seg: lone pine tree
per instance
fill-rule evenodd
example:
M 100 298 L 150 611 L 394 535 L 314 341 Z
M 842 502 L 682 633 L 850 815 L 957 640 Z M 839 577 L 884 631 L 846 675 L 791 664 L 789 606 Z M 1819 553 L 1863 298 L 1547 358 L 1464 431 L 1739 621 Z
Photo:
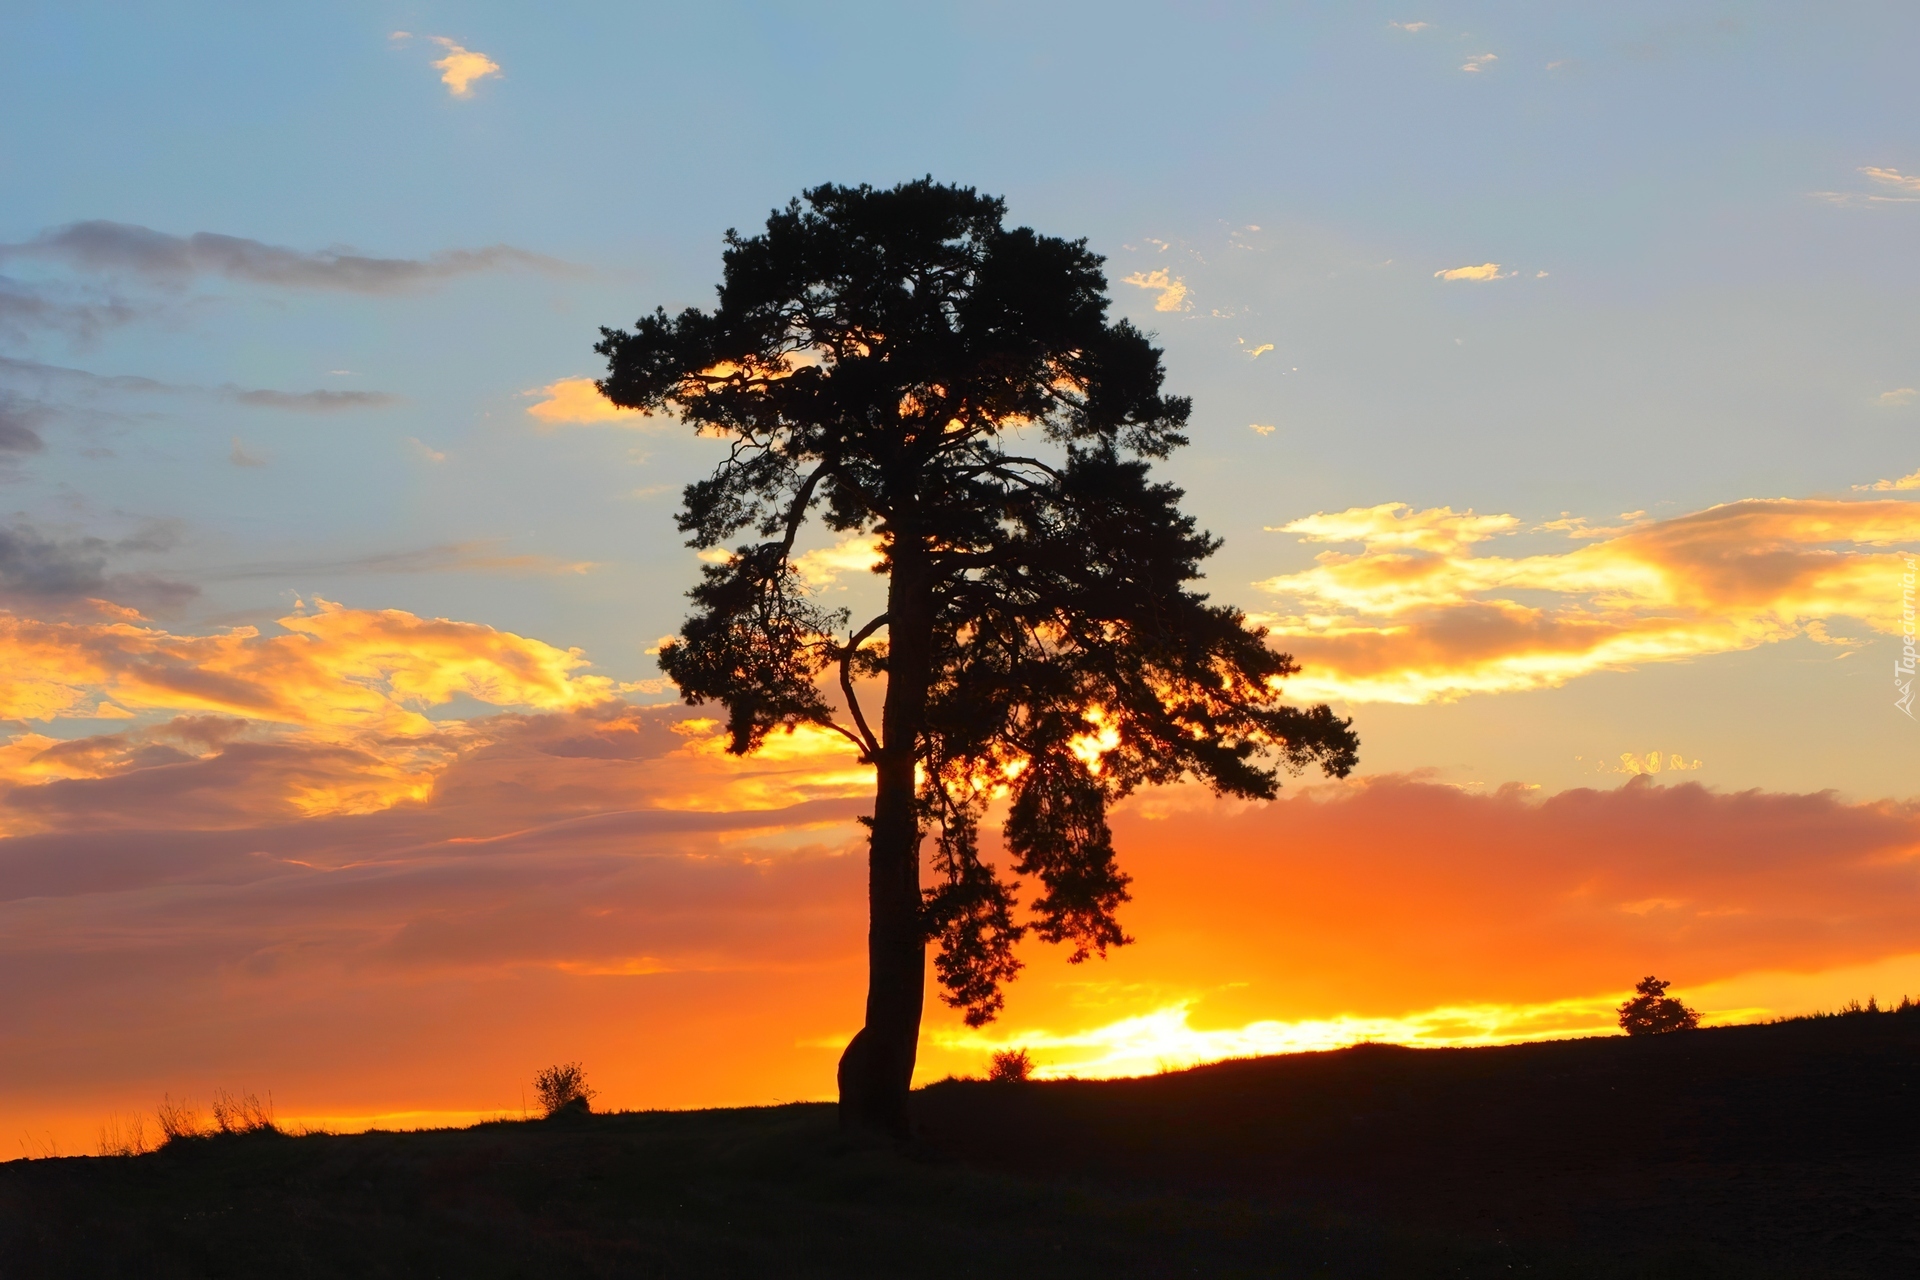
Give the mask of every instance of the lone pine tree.
M 1699 1021 L 1699 1014 L 1677 998 L 1665 994 L 1672 983 L 1650 975 L 1636 983 L 1635 995 L 1618 1008 L 1618 1024 L 1631 1036 L 1654 1035 L 1696 1029 Z
M 924 179 L 887 190 L 823 185 L 772 214 L 762 235 L 727 234 L 718 308 L 642 317 L 631 331 L 603 330 L 604 394 L 619 406 L 671 414 L 730 445 L 715 474 L 686 488 L 678 522 L 693 547 L 715 548 L 751 531 L 690 593 L 696 610 L 659 659 L 688 702 L 725 704 L 732 752 L 750 754 L 771 730 L 813 723 L 842 733 L 876 773 L 869 842 L 869 987 L 864 1022 L 838 1068 L 842 1123 L 903 1134 L 922 1011 L 928 942 L 945 1000 L 977 1027 L 997 1015 L 1024 933 L 1071 946 L 1075 963 L 1129 941 L 1116 918 L 1130 879 L 1117 868 L 1106 811 L 1136 787 L 1197 777 L 1227 795 L 1272 797 L 1280 767 L 1344 776 L 1357 761 L 1351 721 L 1282 703 L 1280 681 L 1299 669 L 1238 612 L 1188 588 L 1219 543 L 1178 508 L 1182 491 L 1150 479 L 1149 464 L 1182 445 L 1191 401 L 1162 394 L 1161 353 L 1127 320 L 1108 321 L 1102 258 L 1079 242 L 1003 227 L 1004 201 Z M 793 562 L 796 537 L 814 514 L 832 531 L 878 535 L 886 608 L 860 624 L 811 598 Z M 1007 870 L 981 858 L 979 825 L 993 799 L 1005 797 Z M 855 695 L 859 679 L 886 680 L 877 726 Z M 922 841 L 931 834 L 931 881 L 922 888 Z M 1019 920 L 1021 876 L 1038 884 Z M 835 680 L 844 711 L 822 690 Z

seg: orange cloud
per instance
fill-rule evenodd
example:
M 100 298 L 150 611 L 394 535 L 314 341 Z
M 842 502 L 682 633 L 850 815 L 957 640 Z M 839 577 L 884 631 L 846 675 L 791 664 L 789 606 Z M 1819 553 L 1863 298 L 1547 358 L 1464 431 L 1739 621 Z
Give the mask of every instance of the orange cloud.
M 1360 553 L 1323 552 L 1314 568 L 1261 582 L 1284 610 L 1261 618 L 1306 668 L 1288 687 L 1301 699 L 1421 703 L 1464 696 L 1556 686 L 1591 672 L 1746 649 L 1799 636 L 1826 637 L 1825 624 L 1844 619 L 1884 633 L 1895 627 L 1899 555 L 1874 549 L 1920 540 L 1920 504 L 1894 500 L 1856 502 L 1778 499 L 1736 502 L 1674 519 L 1632 525 L 1610 537 L 1566 553 L 1517 557 L 1474 555 L 1474 544 L 1518 527 L 1511 517 L 1459 515 L 1445 508 L 1414 513 L 1400 503 L 1319 514 L 1277 527 L 1311 542 L 1358 542 Z
M 1506 278 L 1516 273 L 1510 272 L 1503 274 L 1500 269 L 1501 264 L 1489 262 L 1474 266 L 1468 266 L 1438 271 L 1434 273 L 1435 278 L 1450 281 L 1490 281 Z M 1464 70 L 1477 70 L 1477 67 L 1465 67 Z
M 251 799 L 219 800 L 220 826 L 270 813 L 368 812 L 425 796 L 474 731 L 462 721 L 434 721 L 423 712 L 462 696 L 495 706 L 561 710 L 589 707 L 611 700 L 621 688 L 608 677 L 585 673 L 583 654 L 477 624 L 423 618 L 400 611 L 352 610 L 318 599 L 312 607 L 279 619 L 280 635 L 244 627 L 213 636 L 180 635 L 143 623 L 44 622 L 0 613 L 0 656 L 11 675 L 0 687 L 0 718 L 48 722 L 66 718 L 136 718 L 139 713 L 188 713 L 165 725 L 65 742 L 35 732 L 13 736 L 0 751 L 0 786 L 11 786 L 0 832 L 34 829 L 58 818 L 54 793 L 103 797 L 157 785 L 161 793 L 140 799 L 131 812 L 159 822 L 172 802 L 219 785 Z M 215 740 L 184 728 L 221 719 L 240 727 Z M 174 772 L 136 785 L 124 779 L 161 764 Z
M 795 559 L 795 566 L 808 586 L 816 590 L 829 586 L 842 574 L 869 572 L 882 561 L 881 538 L 870 535 L 850 535 L 831 546 L 803 553 Z
M 1855 491 L 1906 491 L 1920 489 L 1920 468 L 1907 475 L 1893 479 L 1883 479 L 1870 484 L 1853 486 Z
M 240 716 L 190 715 L 72 740 L 25 732 L 0 743 L 0 834 L 111 828 L 218 830 L 422 805 L 470 809 L 485 832 L 491 823 L 539 825 L 565 815 L 649 806 L 670 809 L 755 810 L 865 795 L 872 787 L 871 769 L 858 765 L 843 737 L 811 726 L 773 737 L 748 768 L 726 752 L 723 726 L 679 706 L 647 708 L 609 697 L 556 711 L 436 721 L 425 732 L 318 725 L 292 727 Z
M 1188 289 L 1181 278 L 1173 277 L 1165 268 L 1157 268 L 1150 272 L 1143 273 L 1137 272 L 1124 278 L 1123 282 L 1158 294 L 1155 303 L 1155 310 L 1162 312 L 1179 312 L 1188 308 Z
M 475 80 L 499 74 L 501 67 L 486 55 L 465 48 L 449 38 L 436 36 L 432 40 L 448 52 L 446 57 L 436 61 L 431 65 L 442 72 L 442 82 L 446 84 L 453 97 L 468 97 L 471 93 L 471 85 Z
M 0 1023 L 0 1111 L 88 1136 L 102 1117 L 247 1072 L 288 1113 L 353 1124 L 412 1112 L 423 1123 L 517 1111 L 519 1084 L 555 1058 L 584 1057 L 611 1107 L 712 1105 L 832 1096 L 833 1061 L 858 1018 L 863 976 L 865 870 L 857 798 L 668 808 L 697 788 L 764 769 L 800 778 L 824 761 L 795 742 L 782 762 L 727 760 L 679 708 L 600 706 L 480 721 L 428 798 L 381 811 L 300 819 L 277 813 L 240 829 L 133 827 L 136 796 L 65 794 L 62 826 L 0 842 L 0 964 L 36 975 Z M 988 1048 L 1030 1044 L 1047 1073 L 1128 1074 L 1207 1057 L 1325 1046 L 1371 1036 L 1431 1044 L 1480 1043 L 1605 1030 L 1625 984 L 1654 970 L 1717 1019 L 1797 1011 L 1872 991 L 1920 990 L 1911 923 L 1919 890 L 1920 808 L 1907 804 L 1634 783 L 1538 799 L 1391 779 L 1301 791 L 1270 805 L 1226 805 L 1183 794 L 1116 814 L 1116 844 L 1135 884 L 1125 923 L 1139 941 L 1088 967 L 1035 947 L 1003 1021 L 983 1036 L 930 1008 L 920 1077 L 981 1070 Z M 244 732 L 201 766 L 140 765 L 150 804 L 185 815 L 181 791 L 245 793 L 246 768 L 184 789 L 166 775 L 244 756 Z M 177 726 L 168 742 L 197 751 L 235 728 L 214 722 Z
M 1404 503 L 1390 503 L 1368 508 L 1354 508 L 1340 513 L 1319 513 L 1279 526 L 1269 526 L 1266 531 L 1299 533 L 1302 541 L 1335 543 L 1359 541 L 1371 547 L 1400 547 L 1423 551 L 1450 553 L 1495 536 L 1519 531 L 1520 521 L 1511 515 L 1476 515 L 1472 510 L 1457 514 L 1445 507 L 1416 512 Z
M 587 378 L 565 378 L 548 384 L 524 395 L 547 397 L 527 407 L 527 413 L 549 427 L 570 424 L 586 425 L 610 422 L 638 423 L 651 416 L 644 412 L 615 405 L 601 394 L 594 380 Z
M 280 724 L 420 734 L 435 728 L 417 709 L 465 695 L 486 703 L 551 708 L 581 705 L 611 696 L 615 686 L 608 677 L 578 674 L 588 663 L 583 654 L 477 624 L 422 618 L 400 610 L 360 611 L 317 599 L 313 607 L 278 619 L 284 635 L 269 636 L 247 626 L 212 636 L 183 636 L 138 623 L 48 623 L 0 613 L 0 656 L 11 676 L 0 690 L 0 717 L 47 721 L 76 714 L 96 698 L 107 697 L 126 708 L 227 713 Z

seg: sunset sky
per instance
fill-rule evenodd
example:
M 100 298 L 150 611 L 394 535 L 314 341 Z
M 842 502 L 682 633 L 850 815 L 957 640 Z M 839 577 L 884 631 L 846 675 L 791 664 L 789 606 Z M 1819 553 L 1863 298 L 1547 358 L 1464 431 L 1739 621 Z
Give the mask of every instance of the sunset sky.
M 1087 241 L 1106 258 L 1115 311 L 1158 335 L 1173 392 L 1195 398 L 1193 444 L 1163 467 L 1223 544 L 1206 589 L 1256 616 L 1304 666 L 1289 693 L 1354 717 L 1362 767 L 1343 784 L 1303 777 L 1263 807 L 1178 787 L 1129 800 L 1115 823 L 1137 943 L 1079 968 L 1036 946 L 999 1022 L 976 1033 L 931 1004 L 920 1078 L 980 1070 L 990 1049 L 1025 1044 L 1048 1073 L 1112 1074 L 1371 1038 L 1446 1045 L 1611 1030 L 1611 1006 L 1650 971 L 1722 1023 L 1920 992 L 1920 728 L 1896 678 L 1920 532 L 1920 141 L 1911 59 L 1920 12 L 1900 5 L 977 4 L 955 5 L 8 5 L 0 23 L 0 501 L 0 1153 L 88 1150 L 103 1119 L 220 1088 L 271 1091 L 282 1118 L 343 1127 L 433 1124 L 519 1111 L 536 1068 L 579 1058 L 611 1107 L 684 1106 L 826 1098 L 864 991 L 863 769 L 832 735 L 795 735 L 737 762 L 705 710 L 680 707 L 651 653 L 679 624 L 700 563 L 672 528 L 678 494 L 724 447 L 598 398 L 597 327 L 712 300 L 722 239 L 813 184 L 941 179 L 1006 196 L 1010 222 Z M 836 603 L 878 599 L 867 546 L 814 531 L 802 569 Z

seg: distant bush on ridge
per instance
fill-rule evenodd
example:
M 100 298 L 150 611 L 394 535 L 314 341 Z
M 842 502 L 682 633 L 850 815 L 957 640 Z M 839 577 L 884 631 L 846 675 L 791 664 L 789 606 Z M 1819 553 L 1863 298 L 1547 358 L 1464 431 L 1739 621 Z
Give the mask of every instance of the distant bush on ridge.
M 1636 994 L 1618 1009 L 1618 1023 L 1630 1036 L 1653 1035 L 1697 1029 L 1700 1015 L 1678 999 L 1665 995 L 1670 983 L 1649 975 L 1636 984 Z
M 535 1078 L 536 1096 L 546 1116 L 551 1117 L 566 1112 L 586 1113 L 590 1111 L 590 1100 L 597 1092 L 587 1086 L 584 1068 L 580 1062 L 550 1066 L 540 1071 Z
M 1030 1079 L 1034 1064 L 1027 1050 L 1023 1048 L 999 1051 L 992 1053 L 989 1080 L 996 1082 L 1021 1082 Z

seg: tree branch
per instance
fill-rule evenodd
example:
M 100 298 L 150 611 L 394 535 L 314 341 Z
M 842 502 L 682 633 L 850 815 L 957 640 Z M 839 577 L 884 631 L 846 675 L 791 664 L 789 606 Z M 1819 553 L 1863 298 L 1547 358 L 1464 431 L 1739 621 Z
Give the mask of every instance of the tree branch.
M 1011 464 L 1030 466 L 1045 473 L 1057 482 L 1064 482 L 1065 476 L 1054 467 L 1038 459 L 1024 456 L 1002 455 L 989 462 L 961 469 L 960 475 L 994 474 L 1025 484 L 1032 484 L 1027 478 L 1003 469 Z
M 864 750 L 870 755 L 880 750 L 880 743 L 873 734 L 863 714 L 853 685 L 850 666 L 852 657 L 859 647 L 879 627 L 888 622 L 888 615 L 883 613 L 865 624 L 861 630 L 850 638 L 848 645 L 841 655 L 840 666 L 840 683 L 848 702 L 850 711 L 864 741 Z
M 785 560 L 795 541 L 816 484 L 834 466 L 830 460 L 821 463 L 804 482 L 797 493 L 788 515 L 786 532 L 781 547 L 781 560 Z
M 829 719 L 823 722 L 826 727 L 838 732 L 849 739 L 861 753 L 862 762 L 867 762 L 871 756 L 871 747 L 858 736 L 853 731 L 833 720 Z

